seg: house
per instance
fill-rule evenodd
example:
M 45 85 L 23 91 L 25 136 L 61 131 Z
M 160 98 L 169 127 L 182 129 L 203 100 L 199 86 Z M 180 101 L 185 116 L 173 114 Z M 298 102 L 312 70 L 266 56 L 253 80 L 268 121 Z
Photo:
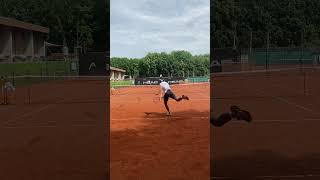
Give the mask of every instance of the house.
M 110 80 L 115 81 L 124 80 L 125 74 L 126 71 L 122 69 L 113 67 L 110 67 L 110 74 L 111 72 Z
M 45 40 L 49 32 L 49 28 L 44 27 L 25 22 L 10 18 L 0 16 L 0 62 L 6 62 L 21 61 L 45 57 Z

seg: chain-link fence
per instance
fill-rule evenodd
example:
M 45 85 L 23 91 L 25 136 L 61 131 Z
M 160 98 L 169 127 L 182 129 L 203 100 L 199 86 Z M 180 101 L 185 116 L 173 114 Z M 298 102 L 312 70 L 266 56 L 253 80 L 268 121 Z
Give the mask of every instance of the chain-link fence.
M 32 62 L 20 62 L 0 63 L 0 76 L 20 76 L 27 75 L 46 76 L 59 76 L 78 75 L 79 73 L 79 65 L 78 61 L 38 61 L 34 62 L 30 61 Z
M 300 67 L 309 67 L 320 66 L 320 47 L 312 43 L 306 32 L 294 32 L 288 35 L 283 34 L 282 37 L 280 32 L 272 31 L 265 32 L 263 31 L 240 31 L 236 33 L 229 33 L 229 37 L 233 39 L 233 45 L 228 44 L 229 48 L 214 48 L 211 52 L 211 64 L 218 62 L 221 64 L 222 72 L 229 72 L 253 70 L 273 69 L 277 68 Z M 211 66 L 211 72 L 213 72 L 213 66 Z

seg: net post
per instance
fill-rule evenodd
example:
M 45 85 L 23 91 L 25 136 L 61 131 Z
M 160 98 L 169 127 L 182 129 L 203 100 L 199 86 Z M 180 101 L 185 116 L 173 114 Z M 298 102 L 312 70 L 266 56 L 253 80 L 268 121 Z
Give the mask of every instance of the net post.
M 304 49 L 304 29 L 302 29 L 301 32 L 301 38 L 300 53 L 300 63 L 299 61 L 301 67 L 302 65 L 303 67 L 303 63 Z
M 270 32 L 268 29 L 267 36 L 266 53 L 266 69 L 269 69 L 269 40 L 270 36 L 269 38 L 270 34 Z
M 41 66 L 40 73 L 41 78 L 39 79 L 43 80 L 43 71 Z
M 252 45 L 253 33 L 251 29 L 250 34 L 250 38 L 249 51 L 250 55 L 252 52 Z
M 308 95 L 307 94 L 306 89 L 306 73 L 304 70 L 303 75 L 303 77 L 304 81 L 303 79 L 304 83 L 304 96 Z
M 31 92 L 30 85 L 27 90 L 27 94 L 28 102 L 29 106 L 31 103 Z
M 6 88 L 5 87 L 3 91 L 4 95 L 4 105 L 8 105 L 8 92 Z
M 12 83 L 14 87 L 15 85 L 15 72 L 12 72 Z

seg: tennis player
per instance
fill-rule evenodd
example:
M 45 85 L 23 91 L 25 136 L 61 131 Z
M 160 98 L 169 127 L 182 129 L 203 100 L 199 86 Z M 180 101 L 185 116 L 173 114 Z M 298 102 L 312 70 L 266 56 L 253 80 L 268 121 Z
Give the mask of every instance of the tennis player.
M 110 90 L 110 94 L 113 95 L 115 95 L 115 91 L 116 91 L 114 87 L 112 86 Z
M 9 95 L 15 91 L 15 88 L 11 82 L 6 79 L 8 78 L 1 77 L 0 84 L 2 88 L 1 87 L 3 96 L 3 103 L 1 104 L 8 105 L 9 103 Z
M 241 109 L 237 106 L 231 106 L 230 108 L 230 112 L 225 113 L 221 114 L 218 118 L 215 118 L 215 117 L 211 115 L 210 123 L 214 126 L 219 127 L 221 127 L 233 119 L 245 121 L 249 123 L 252 121 L 252 117 L 250 113 L 248 111 Z
M 181 97 L 177 98 L 175 94 L 173 93 L 169 84 L 169 83 L 166 82 L 162 79 L 160 79 L 160 91 L 159 89 L 160 97 L 160 102 L 163 97 L 164 101 L 164 104 L 166 108 L 167 112 L 167 116 L 171 116 L 171 114 L 170 110 L 168 106 L 168 102 L 169 98 L 171 98 L 177 101 L 178 102 L 179 102 L 184 99 L 185 100 L 189 100 L 188 96 L 182 95 Z

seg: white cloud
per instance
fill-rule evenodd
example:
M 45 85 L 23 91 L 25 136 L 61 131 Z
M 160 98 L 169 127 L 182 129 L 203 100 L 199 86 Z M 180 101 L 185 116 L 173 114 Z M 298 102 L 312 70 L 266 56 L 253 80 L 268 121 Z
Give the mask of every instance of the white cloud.
M 173 50 L 187 50 L 194 54 L 202 54 L 209 53 L 210 49 L 210 0 L 133 0 L 111 0 L 111 57 L 143 57 L 149 52 L 159 52 L 164 51 L 169 52 Z

